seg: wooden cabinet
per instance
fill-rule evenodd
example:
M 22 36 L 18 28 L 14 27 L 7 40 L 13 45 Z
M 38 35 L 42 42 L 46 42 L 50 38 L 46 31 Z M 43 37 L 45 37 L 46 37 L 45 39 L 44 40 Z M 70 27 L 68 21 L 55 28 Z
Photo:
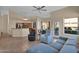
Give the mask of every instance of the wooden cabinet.
M 32 23 L 16 23 L 16 28 L 32 28 Z

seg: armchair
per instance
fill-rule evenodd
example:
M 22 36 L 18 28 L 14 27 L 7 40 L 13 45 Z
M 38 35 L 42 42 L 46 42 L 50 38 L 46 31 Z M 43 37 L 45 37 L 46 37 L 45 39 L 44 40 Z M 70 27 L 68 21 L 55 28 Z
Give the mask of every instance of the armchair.
M 31 28 L 30 30 L 30 34 L 28 36 L 28 40 L 31 41 L 35 41 L 36 35 L 35 30 Z

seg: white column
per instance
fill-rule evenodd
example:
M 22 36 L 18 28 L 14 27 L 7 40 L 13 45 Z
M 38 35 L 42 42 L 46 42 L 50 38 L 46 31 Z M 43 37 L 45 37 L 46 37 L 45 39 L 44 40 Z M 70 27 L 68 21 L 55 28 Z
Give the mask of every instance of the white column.
M 37 30 L 37 34 L 36 39 L 39 40 L 39 30 L 41 30 L 41 19 L 39 18 L 37 18 L 36 24 Z
M 50 27 L 52 34 L 53 37 L 54 35 L 54 19 L 51 19 L 50 23 Z
M 7 29 L 8 35 L 10 31 L 9 26 L 9 11 L 7 14 L 8 19 L 7 22 Z
M 61 37 L 64 33 L 64 26 L 63 19 L 59 19 L 60 23 L 60 28 L 59 33 Z
M 79 33 L 79 16 L 78 18 L 78 35 Z

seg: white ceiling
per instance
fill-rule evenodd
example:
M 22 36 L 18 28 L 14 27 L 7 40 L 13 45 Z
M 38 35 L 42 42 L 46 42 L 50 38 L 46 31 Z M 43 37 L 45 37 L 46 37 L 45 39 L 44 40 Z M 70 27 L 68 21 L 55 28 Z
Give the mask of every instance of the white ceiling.
M 53 17 L 56 18 L 54 17 L 59 18 L 68 18 L 79 17 L 79 6 L 70 6 L 65 8 L 64 8 L 58 11 L 54 12 L 51 13 L 51 17 Z
M 7 11 L 12 10 L 10 11 L 15 11 L 18 15 L 23 16 L 29 17 L 30 16 L 34 16 L 45 17 L 43 18 L 48 17 L 50 17 L 50 12 L 53 12 L 66 7 L 67 6 L 47 6 L 42 9 L 46 9 L 48 11 L 41 11 L 41 15 L 38 11 L 32 11 L 36 9 L 35 8 L 31 6 L 0 6 L 0 11 L 2 12 L 3 11 Z

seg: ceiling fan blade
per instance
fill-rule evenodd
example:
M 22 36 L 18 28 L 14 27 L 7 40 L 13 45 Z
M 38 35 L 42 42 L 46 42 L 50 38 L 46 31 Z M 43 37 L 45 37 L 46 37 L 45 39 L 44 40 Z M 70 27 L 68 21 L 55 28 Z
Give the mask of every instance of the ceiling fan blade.
M 35 6 L 34 6 L 33 7 L 37 9 L 39 8 Z
M 42 7 L 39 8 L 41 9 L 45 7 L 46 6 L 42 6 Z

